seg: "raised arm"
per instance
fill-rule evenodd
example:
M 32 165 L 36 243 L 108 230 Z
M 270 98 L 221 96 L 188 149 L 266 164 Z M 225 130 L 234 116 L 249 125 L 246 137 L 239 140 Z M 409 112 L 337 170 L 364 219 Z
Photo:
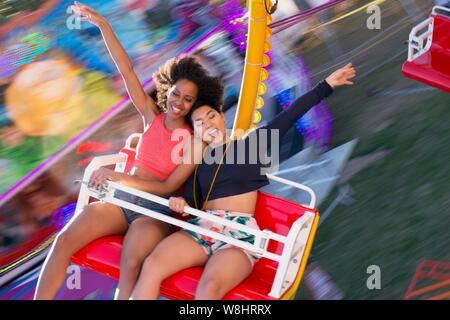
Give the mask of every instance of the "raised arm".
M 258 129 L 257 131 L 264 129 L 270 130 L 275 129 L 279 129 L 279 136 L 281 137 L 293 126 L 296 121 L 306 113 L 314 106 L 320 103 L 325 98 L 329 96 L 333 92 L 333 88 L 344 85 L 351 85 L 354 83 L 349 80 L 357 74 L 351 63 L 350 63 L 333 73 L 323 81 L 319 83 L 316 87 L 294 101 L 287 109 L 280 113 L 273 119 L 264 126 Z
M 127 91 L 134 105 L 144 119 L 145 123 L 148 123 L 152 121 L 155 115 L 159 113 L 158 107 L 151 97 L 146 94 L 133 68 L 131 60 L 115 34 L 107 20 L 90 7 L 75 1 L 73 8 L 75 13 L 81 16 L 79 20 L 89 22 L 97 26 L 100 30 L 107 48 L 121 75 L 125 83 Z

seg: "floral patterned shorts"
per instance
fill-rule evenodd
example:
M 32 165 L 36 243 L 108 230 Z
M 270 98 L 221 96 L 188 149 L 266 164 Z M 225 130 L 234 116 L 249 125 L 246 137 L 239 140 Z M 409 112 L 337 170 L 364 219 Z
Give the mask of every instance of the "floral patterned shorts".
M 189 220 L 188 222 L 206 229 L 220 233 L 221 233 L 227 236 L 253 244 L 255 236 L 211 221 L 197 217 Z M 235 248 L 235 246 L 197 233 L 189 230 L 183 230 L 190 235 L 201 245 L 205 252 L 209 257 L 219 250 L 229 248 Z M 225 219 L 248 226 L 248 227 L 259 230 L 259 228 L 255 219 L 252 215 L 245 213 L 235 212 L 224 210 L 207 210 L 206 212 Z M 240 249 L 247 255 L 252 265 L 260 258 L 256 253 L 250 252 L 244 249 Z

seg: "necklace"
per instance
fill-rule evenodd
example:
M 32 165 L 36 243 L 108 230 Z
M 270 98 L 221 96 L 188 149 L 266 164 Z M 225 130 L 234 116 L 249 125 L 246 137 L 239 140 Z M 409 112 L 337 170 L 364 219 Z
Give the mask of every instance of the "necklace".
M 223 160 L 227 152 L 227 151 L 233 140 L 229 141 L 224 152 L 222 156 L 219 164 L 216 170 L 208 192 L 201 210 L 204 211 L 204 207 L 205 208 L 209 198 L 214 184 L 217 176 L 222 164 L 223 164 Z M 193 188 L 194 198 L 194 202 L 196 209 L 198 209 L 197 198 L 196 186 L 197 174 L 199 165 L 197 165 L 195 169 L 194 176 L 194 184 Z

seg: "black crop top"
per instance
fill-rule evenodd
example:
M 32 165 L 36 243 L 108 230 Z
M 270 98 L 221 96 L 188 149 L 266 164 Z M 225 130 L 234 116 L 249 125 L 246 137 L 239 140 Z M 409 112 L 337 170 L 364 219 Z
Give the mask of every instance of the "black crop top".
M 264 168 L 269 168 L 271 164 L 266 156 L 271 145 L 272 137 L 276 139 L 276 134 L 270 130 L 277 129 L 279 139 L 294 125 L 295 121 L 333 92 L 332 88 L 326 81 L 322 81 L 313 89 L 294 101 L 290 107 L 280 113 L 265 125 L 253 131 L 240 140 L 233 140 L 230 145 L 219 170 L 208 200 L 211 200 L 241 194 L 259 189 L 269 183 L 268 179 L 264 173 Z M 202 162 L 197 168 L 196 188 L 197 204 L 200 205 L 207 195 L 215 173 L 228 143 L 214 148 L 207 147 Z M 185 183 L 184 196 L 190 206 L 194 206 L 194 174 Z

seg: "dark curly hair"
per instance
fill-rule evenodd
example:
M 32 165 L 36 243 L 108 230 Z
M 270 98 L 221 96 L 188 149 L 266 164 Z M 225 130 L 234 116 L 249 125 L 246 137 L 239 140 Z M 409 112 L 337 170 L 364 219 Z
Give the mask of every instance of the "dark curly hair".
M 163 65 L 153 75 L 153 79 L 155 83 L 157 92 L 157 104 L 161 112 L 165 112 L 166 110 L 168 94 L 169 89 L 179 80 L 184 79 L 191 81 L 197 86 L 198 90 L 197 100 L 203 100 L 204 104 L 213 105 L 222 105 L 223 93 L 223 82 L 218 78 L 209 76 L 208 71 L 193 57 L 189 56 L 185 56 L 181 58 L 173 58 L 169 60 Z M 186 116 L 186 120 L 190 123 L 190 115 Z

